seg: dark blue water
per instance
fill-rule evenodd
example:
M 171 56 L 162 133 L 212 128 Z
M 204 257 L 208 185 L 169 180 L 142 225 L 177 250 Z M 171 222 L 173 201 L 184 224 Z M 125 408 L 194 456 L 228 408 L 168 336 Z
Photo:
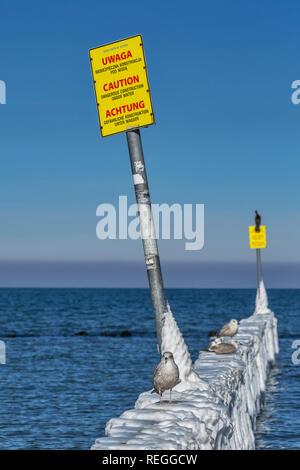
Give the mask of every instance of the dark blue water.
M 154 322 L 148 289 L 0 289 L 0 339 L 5 341 L 7 350 L 6 365 L 0 365 L 0 449 L 89 449 L 96 437 L 104 435 L 105 424 L 109 418 L 119 415 L 127 408 L 133 407 L 138 394 L 151 387 L 152 370 L 158 360 L 154 330 Z M 270 377 L 265 409 L 258 421 L 257 438 L 257 448 L 288 449 L 300 449 L 300 422 L 299 387 L 300 365 L 293 365 L 291 361 L 293 340 L 300 338 L 299 325 L 300 290 L 269 290 L 270 305 L 279 319 L 280 353 L 277 364 Z M 253 313 L 255 290 L 213 289 L 168 289 L 167 294 L 171 307 L 195 361 L 199 349 L 207 346 L 207 333 L 233 317 L 240 319 Z M 125 330 L 130 332 L 131 336 L 120 337 Z M 80 331 L 86 332 L 86 336 L 75 336 Z M 117 336 L 100 336 L 104 332 Z

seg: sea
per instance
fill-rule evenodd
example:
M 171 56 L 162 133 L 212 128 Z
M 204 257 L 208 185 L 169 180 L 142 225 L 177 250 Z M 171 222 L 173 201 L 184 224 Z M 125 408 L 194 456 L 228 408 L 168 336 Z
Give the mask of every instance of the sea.
M 133 408 L 139 393 L 151 389 L 152 370 L 159 360 L 156 343 L 154 318 L 148 289 L 77 289 L 61 288 L 37 289 L 1 288 L 0 293 L 0 340 L 6 344 L 5 364 L 0 364 L 0 449 L 89 449 L 97 437 L 105 436 L 105 425 L 110 418 L 118 416 L 127 409 Z M 300 303 L 300 290 L 270 289 L 268 293 L 270 307 L 275 313 L 278 320 L 279 342 L 280 350 L 276 364 L 270 372 L 265 397 L 265 407 L 257 419 L 256 440 L 256 449 L 300 449 Z M 190 351 L 193 361 L 197 358 L 199 349 L 207 347 L 209 331 L 216 329 L 232 318 L 241 319 L 251 315 L 254 309 L 256 291 L 252 289 L 167 289 L 166 294 L 173 313 Z

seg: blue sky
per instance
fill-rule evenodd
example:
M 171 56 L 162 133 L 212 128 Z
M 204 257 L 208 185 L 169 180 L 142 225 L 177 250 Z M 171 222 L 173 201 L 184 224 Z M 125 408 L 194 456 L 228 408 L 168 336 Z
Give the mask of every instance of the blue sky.
M 155 203 L 205 203 L 205 245 L 203 251 L 186 252 L 181 241 L 159 241 L 162 262 L 252 262 L 256 254 L 248 248 L 248 225 L 253 223 L 253 213 L 256 208 L 263 214 L 263 222 L 267 225 L 268 247 L 262 255 L 265 262 L 300 263 L 299 175 L 300 165 L 299 151 L 300 107 L 291 103 L 291 83 L 299 78 L 299 3 L 295 1 L 235 1 L 139 2 L 134 6 L 123 2 L 77 1 L 2 1 L 0 9 L 0 77 L 7 85 L 7 105 L 0 105 L 0 261 L 123 261 L 143 259 L 141 241 L 101 241 L 96 238 L 96 206 L 105 202 L 116 204 L 120 195 L 128 195 L 129 203 L 135 202 L 125 134 L 101 139 L 100 135 L 88 54 L 89 48 L 136 34 L 143 36 L 156 124 L 141 131 L 152 199 Z

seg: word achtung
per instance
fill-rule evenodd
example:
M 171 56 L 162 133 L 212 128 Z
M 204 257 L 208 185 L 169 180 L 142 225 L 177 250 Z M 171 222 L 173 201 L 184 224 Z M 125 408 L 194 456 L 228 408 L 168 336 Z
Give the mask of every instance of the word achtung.
M 141 101 L 128 104 L 117 107 L 111 109 L 106 111 L 106 118 L 112 117 L 121 114 L 128 113 L 141 109 L 145 107 L 145 103 L 142 99 Z

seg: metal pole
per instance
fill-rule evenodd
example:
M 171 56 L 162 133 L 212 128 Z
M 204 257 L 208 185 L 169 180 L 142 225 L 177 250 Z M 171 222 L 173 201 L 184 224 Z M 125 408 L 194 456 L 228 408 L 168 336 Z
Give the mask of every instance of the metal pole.
M 148 278 L 155 319 L 157 336 L 159 353 L 162 354 L 161 347 L 162 338 L 161 335 L 164 317 L 167 310 L 167 304 L 165 296 L 159 256 L 154 226 L 152 210 L 144 158 L 140 133 L 139 129 L 131 130 L 126 132 L 128 146 L 136 198 L 139 212 L 139 218 Z
M 256 249 L 256 253 L 257 267 L 257 277 L 258 287 L 259 289 L 262 278 L 262 273 L 261 260 L 261 256 L 260 249 Z

